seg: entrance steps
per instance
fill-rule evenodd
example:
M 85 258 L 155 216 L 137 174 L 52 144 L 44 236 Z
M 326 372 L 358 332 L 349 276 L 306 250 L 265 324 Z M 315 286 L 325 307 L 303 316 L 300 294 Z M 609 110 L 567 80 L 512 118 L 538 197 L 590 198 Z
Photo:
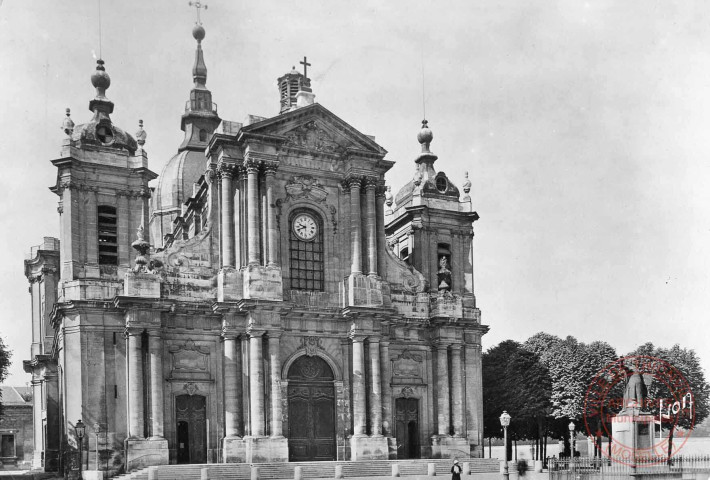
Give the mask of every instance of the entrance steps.
M 200 480 L 202 469 L 207 468 L 208 480 L 252 480 L 252 468 L 258 469 L 257 480 L 283 480 L 294 479 L 296 466 L 301 466 L 302 479 L 334 479 L 337 464 L 342 467 L 343 478 L 364 477 L 391 477 L 393 465 L 399 465 L 400 476 L 427 476 L 429 463 L 435 465 L 436 475 L 449 479 L 452 459 L 411 459 L 407 460 L 357 461 L 294 462 L 248 464 L 243 463 L 215 464 L 167 465 L 146 468 L 138 471 L 116 477 L 115 480 L 171 480 L 175 479 Z M 471 473 L 499 473 L 500 462 L 496 459 L 460 459 L 460 463 L 469 462 Z M 149 469 L 154 469 L 153 478 L 149 478 Z

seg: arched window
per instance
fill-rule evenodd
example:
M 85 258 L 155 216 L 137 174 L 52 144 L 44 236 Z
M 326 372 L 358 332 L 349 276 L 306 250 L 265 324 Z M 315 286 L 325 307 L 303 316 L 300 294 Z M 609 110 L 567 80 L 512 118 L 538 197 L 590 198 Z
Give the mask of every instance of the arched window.
M 207 141 L 207 133 L 204 129 L 200 129 L 199 132 L 199 139 L 202 143 L 203 142 Z
M 100 205 L 98 208 L 98 235 L 99 265 L 118 265 L 117 225 L 117 219 L 116 208 L 112 206 Z
M 291 288 L 295 290 L 324 291 L 324 270 L 323 223 L 321 217 L 310 210 L 300 209 L 293 212 L 290 217 L 289 224 L 290 277 L 291 281 Z

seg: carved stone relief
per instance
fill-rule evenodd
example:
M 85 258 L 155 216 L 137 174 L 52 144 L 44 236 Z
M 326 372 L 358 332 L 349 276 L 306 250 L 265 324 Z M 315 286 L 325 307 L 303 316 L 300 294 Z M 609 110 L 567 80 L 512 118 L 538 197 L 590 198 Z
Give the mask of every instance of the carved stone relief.
M 310 357 L 316 355 L 318 351 L 323 349 L 321 342 L 321 338 L 313 336 L 307 337 L 301 337 L 301 348 L 305 350 L 306 355 Z
M 183 345 L 174 345 L 169 348 L 171 355 L 172 376 L 179 376 L 182 374 L 197 373 L 208 374 L 209 368 L 209 349 L 196 345 L 193 340 L 188 339 Z
M 422 365 L 423 359 L 422 355 L 415 354 L 405 349 L 402 354 L 393 360 L 393 374 L 395 377 L 418 378 L 422 378 Z

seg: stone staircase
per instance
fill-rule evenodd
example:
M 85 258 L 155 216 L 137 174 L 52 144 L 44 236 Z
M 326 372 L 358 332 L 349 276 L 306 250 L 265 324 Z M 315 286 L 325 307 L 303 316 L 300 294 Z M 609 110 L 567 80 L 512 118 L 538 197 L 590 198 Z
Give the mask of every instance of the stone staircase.
M 166 465 L 155 467 L 153 476 L 149 479 L 149 468 L 114 477 L 115 480 L 174 480 L 172 479 L 200 480 L 202 469 L 207 468 L 209 480 L 251 480 L 252 467 L 258 468 L 257 479 L 262 480 L 281 480 L 294 479 L 297 465 L 301 467 L 302 479 L 335 479 L 336 466 L 341 466 L 343 478 L 364 477 L 390 477 L 392 473 L 392 465 L 399 465 L 400 476 L 427 476 L 429 463 L 435 464 L 436 476 L 449 477 L 452 464 L 451 459 L 412 459 L 408 460 L 359 461 L 299 462 L 252 464 L 205 464 L 183 465 Z M 499 461 L 495 459 L 467 459 L 460 462 L 469 462 L 471 474 L 499 472 Z

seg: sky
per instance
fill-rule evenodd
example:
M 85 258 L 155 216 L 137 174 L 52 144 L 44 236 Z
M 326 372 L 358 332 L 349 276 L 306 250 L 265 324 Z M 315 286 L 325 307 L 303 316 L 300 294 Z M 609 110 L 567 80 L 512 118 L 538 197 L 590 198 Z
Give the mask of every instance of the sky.
M 222 119 L 242 122 L 246 115 L 273 116 L 279 113 L 276 79 L 307 55 L 315 100 L 365 134 L 373 135 L 396 163 L 386 177 L 395 192 L 412 177 L 419 147 L 416 138 L 424 113 L 435 136 L 431 148 L 439 157 L 434 167 L 460 186 L 468 170 L 473 204 L 481 219 L 475 224 L 475 290 L 484 323 L 490 326 L 484 349 L 507 339 L 522 341 L 540 330 L 589 342 L 606 339 L 621 355 L 648 341 L 667 348 L 676 343 L 697 350 L 707 374 L 710 370 L 710 187 L 710 3 L 704 0 L 493 1 L 303 0 L 298 2 L 210 0 L 201 18 L 207 33 L 203 45 L 210 89 Z M 0 4 L 0 90 L 4 99 L 0 121 L 0 204 L 0 220 L 6 227 L 0 250 L 0 334 L 13 351 L 13 364 L 7 384 L 24 385 L 30 378 L 22 372 L 22 360 L 29 358 L 31 337 L 29 285 L 23 273 L 23 261 L 44 236 L 59 236 L 57 197 L 46 188 L 56 183 L 56 168 L 49 162 L 59 155 L 65 107 L 78 125 L 92 118 L 87 105 L 95 94 L 89 80 L 100 54 L 113 81 L 107 95 L 115 104 L 114 123 L 132 133 L 144 119 L 150 168 L 158 174 L 183 139 L 179 121 L 192 84 L 195 11 L 186 0 L 110 1 L 3 0 Z

